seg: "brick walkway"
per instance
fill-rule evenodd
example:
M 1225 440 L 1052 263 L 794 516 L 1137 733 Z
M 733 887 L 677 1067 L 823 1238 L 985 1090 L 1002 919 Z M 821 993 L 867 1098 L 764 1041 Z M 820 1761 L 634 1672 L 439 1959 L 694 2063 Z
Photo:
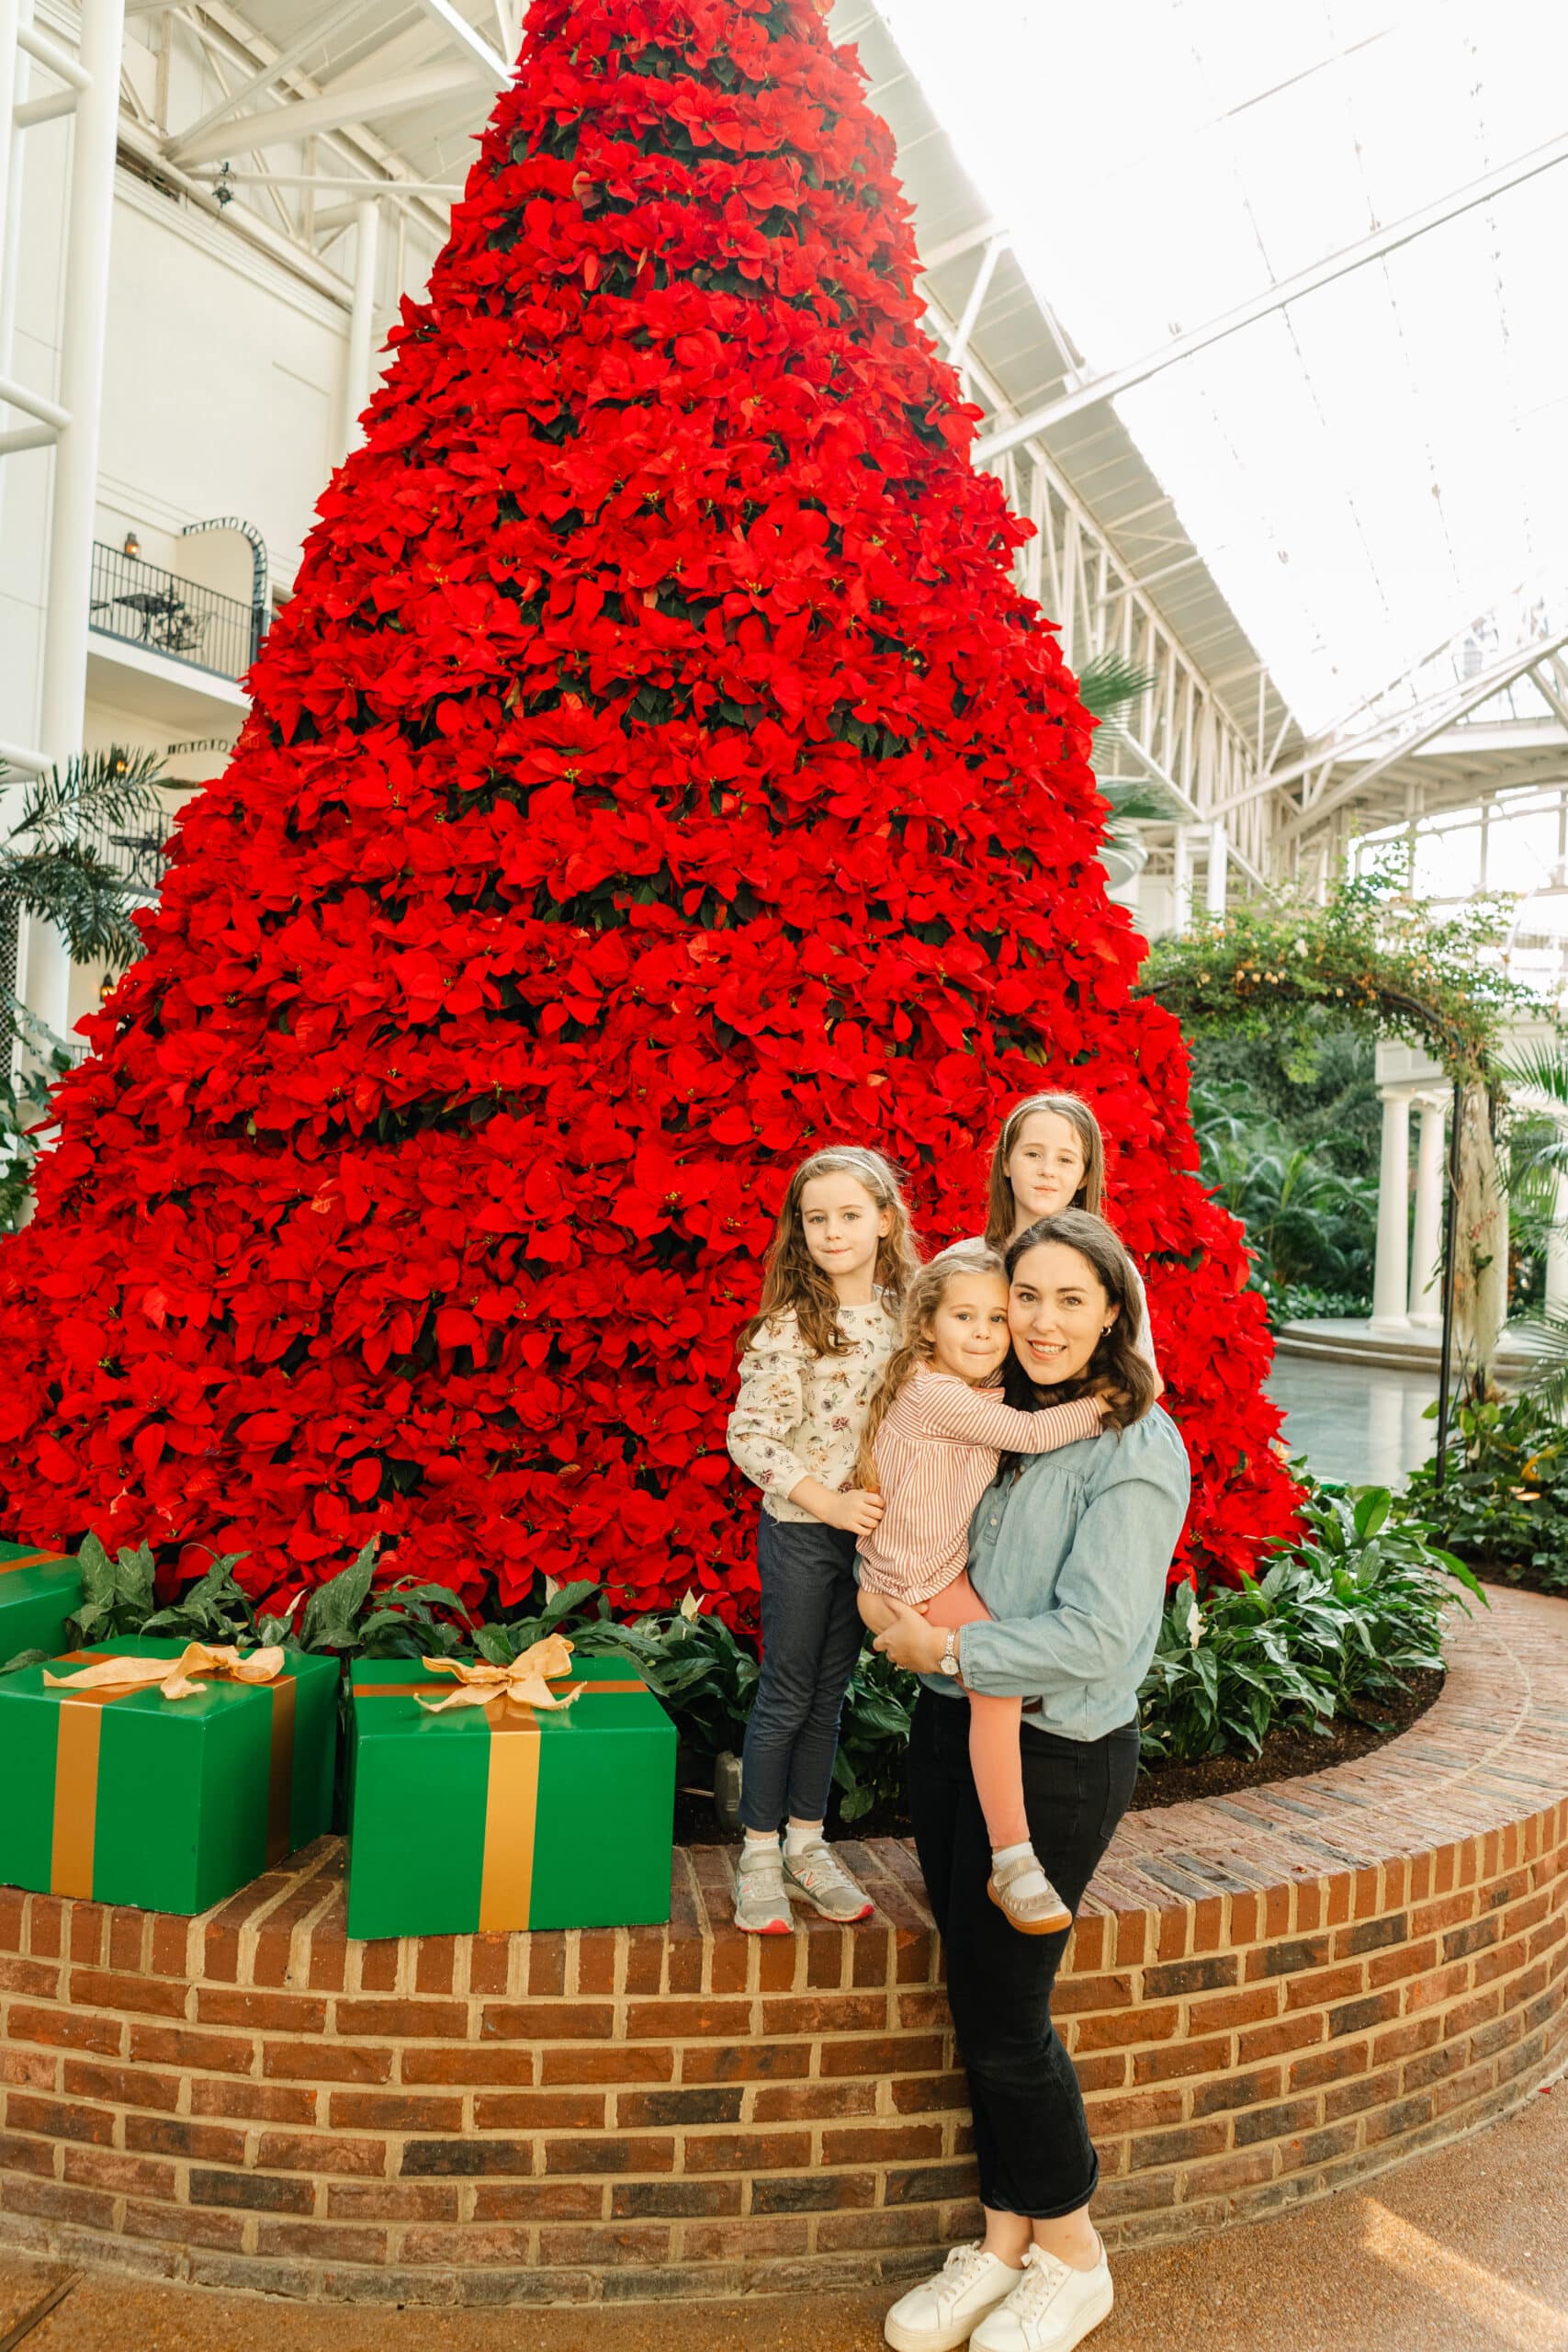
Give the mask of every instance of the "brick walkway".
M 810 1920 L 793 1939 L 740 1939 L 729 1925 L 728 1860 L 717 1849 L 678 1855 L 670 1928 L 352 1944 L 344 1934 L 340 1850 L 329 1841 L 211 1917 L 191 1922 L 0 1891 L 0 2243 L 196 2283 L 335 2302 L 592 2302 L 874 2287 L 907 2277 L 973 2224 L 973 2170 L 934 1939 L 911 1854 L 895 1842 L 857 1849 L 881 1917 L 857 1931 Z M 1458 1634 L 1446 1691 L 1427 1718 L 1377 1756 L 1299 1781 L 1134 1817 L 1124 1825 L 1077 1928 L 1056 2005 L 1085 2086 L 1105 2175 L 1097 2210 L 1111 2244 L 1153 2243 L 1294 2206 L 1506 2112 L 1547 2073 L 1568 2020 L 1560 1988 L 1568 1940 L 1568 1606 L 1504 1591 Z

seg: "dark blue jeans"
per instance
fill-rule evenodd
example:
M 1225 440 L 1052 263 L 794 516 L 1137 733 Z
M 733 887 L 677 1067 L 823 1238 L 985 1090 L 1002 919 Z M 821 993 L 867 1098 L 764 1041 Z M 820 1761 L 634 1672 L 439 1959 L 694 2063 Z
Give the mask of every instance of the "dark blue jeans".
M 740 1819 L 747 1829 L 776 1832 L 786 1814 L 804 1822 L 823 1818 L 829 1791 L 843 1698 L 864 1636 L 857 1603 L 855 1536 L 816 1521 L 801 1523 L 778 1521 L 764 1510 L 760 1517 L 758 1545 L 762 1642 L 760 1677 L 745 1734 Z
M 1067 1934 L 1032 1938 L 1014 1930 L 986 1894 L 991 1851 L 969 1761 L 967 1704 L 925 1690 L 912 1721 L 908 1762 L 910 1810 L 917 1851 L 946 1957 L 948 1998 L 968 2080 L 981 2200 L 992 2210 L 1039 2219 L 1059 2218 L 1088 2204 L 1100 2172 L 1077 2075 L 1051 2019 L 1052 1992 Z M 1077 1742 L 1028 1726 L 1021 1737 L 1026 1807 L 1035 1852 L 1064 1900 L 1075 1911 L 1131 1799 L 1138 1770 L 1139 1736 L 1136 1719 L 1095 1741 Z

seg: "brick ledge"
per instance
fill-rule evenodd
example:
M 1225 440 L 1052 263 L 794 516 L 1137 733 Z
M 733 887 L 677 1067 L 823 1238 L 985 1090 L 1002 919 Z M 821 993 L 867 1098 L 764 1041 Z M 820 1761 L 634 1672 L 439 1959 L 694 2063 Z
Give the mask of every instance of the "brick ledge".
M 856 1849 L 881 1915 L 857 1932 L 814 1920 L 792 1939 L 742 1939 L 728 1924 L 726 1858 L 715 1849 L 677 1854 L 670 1928 L 351 1943 L 344 1932 L 340 1849 L 328 1840 L 198 1921 L 0 1892 L 0 2243 L 197 2283 L 317 2299 L 446 2304 L 631 2300 L 895 2283 L 973 2224 L 973 2171 L 933 1935 L 912 1854 L 895 1840 Z M 1084 2082 L 1105 2174 L 1097 2211 L 1112 2245 L 1181 2237 L 1316 2197 L 1491 2120 L 1522 2100 L 1564 2055 L 1568 1817 L 1568 1606 L 1501 1591 L 1455 1639 L 1449 1683 L 1434 1709 L 1384 1750 L 1310 1778 L 1130 1817 L 1089 1896 L 1063 1973 L 1058 2014 Z

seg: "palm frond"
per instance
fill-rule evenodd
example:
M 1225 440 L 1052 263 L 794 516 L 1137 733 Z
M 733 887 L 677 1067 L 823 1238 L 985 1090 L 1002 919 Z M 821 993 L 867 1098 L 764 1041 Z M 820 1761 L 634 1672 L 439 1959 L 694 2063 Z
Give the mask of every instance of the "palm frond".
M 107 863 L 89 843 L 70 840 L 19 853 L 0 847 L 0 898 L 53 923 L 64 938 L 75 961 L 87 962 L 102 957 L 113 967 L 123 967 L 141 952 L 141 938 L 131 919 L 131 898 L 123 874 Z
M 1542 1308 L 1532 1308 L 1511 1317 L 1511 1329 L 1531 1330 L 1540 1342 L 1522 1382 L 1521 1393 L 1544 1404 L 1549 1410 L 1561 1415 L 1568 1402 L 1568 1318 L 1551 1315 Z
M 75 841 L 82 832 L 166 830 L 169 819 L 156 789 L 164 780 L 162 752 L 112 746 L 73 756 L 64 766 L 28 779 L 22 804 L 11 830 L 39 846 Z
M 1102 722 L 1115 718 L 1156 684 L 1156 673 L 1112 651 L 1091 656 L 1078 673 L 1078 695 L 1085 710 Z
M 1568 1107 L 1568 1045 L 1561 1042 L 1523 1046 L 1500 1059 L 1497 1071 L 1505 1084 L 1541 1097 L 1544 1105 Z

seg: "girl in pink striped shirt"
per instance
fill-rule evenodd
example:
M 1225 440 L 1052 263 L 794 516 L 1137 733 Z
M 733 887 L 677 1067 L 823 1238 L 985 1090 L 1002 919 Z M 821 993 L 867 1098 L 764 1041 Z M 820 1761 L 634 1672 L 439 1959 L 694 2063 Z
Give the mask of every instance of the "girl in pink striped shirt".
M 1099 1434 L 1106 1405 L 1095 1395 L 1029 1414 L 1010 1408 L 989 1385 L 1009 1352 L 1008 1285 L 1001 1255 L 983 1242 L 968 1241 L 950 1247 L 919 1271 L 905 1295 L 901 1339 L 870 1405 L 855 1475 L 856 1487 L 880 1489 L 884 1509 L 878 1526 L 859 1539 L 860 1610 L 866 1625 L 880 1634 L 895 1621 L 887 1600 L 897 1600 L 953 1631 L 988 1615 L 966 1574 L 969 1521 L 1004 1453 L 1037 1453 Z M 988 1894 L 1014 1927 L 1028 1934 L 1049 1934 L 1067 1928 L 1071 1916 L 1034 1856 L 1025 1812 L 1021 1749 L 1021 1699 L 970 1694 L 970 1758 L 993 1852 Z

